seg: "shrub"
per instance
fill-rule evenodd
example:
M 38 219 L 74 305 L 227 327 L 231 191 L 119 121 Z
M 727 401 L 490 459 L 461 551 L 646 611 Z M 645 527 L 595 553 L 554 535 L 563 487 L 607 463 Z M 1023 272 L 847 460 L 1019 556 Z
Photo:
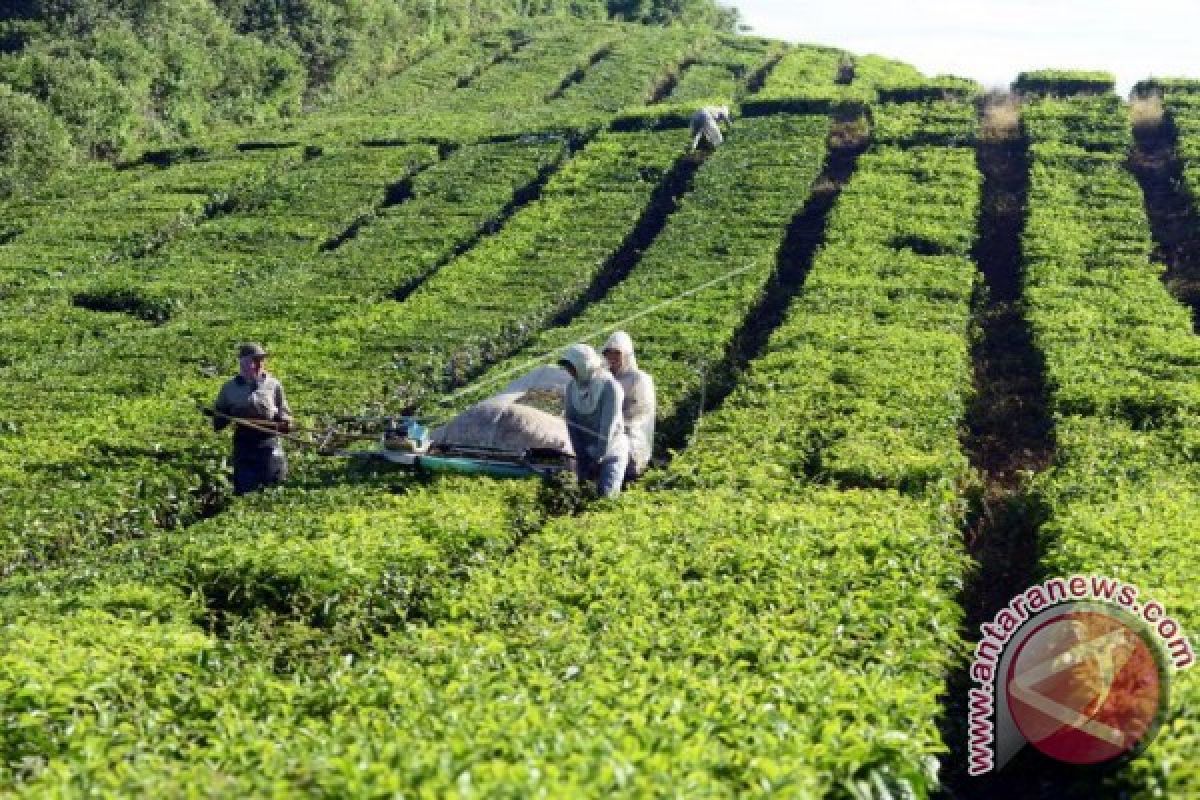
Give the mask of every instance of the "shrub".
M 109 69 L 93 58 L 83 56 L 71 48 L 39 46 L 0 66 L 0 80 L 5 80 L 15 89 L 26 92 L 44 104 L 66 125 L 77 148 L 93 157 L 107 157 L 121 154 L 141 126 L 129 90 L 121 84 Z
M 72 153 L 70 140 L 64 127 L 45 107 L 27 95 L 13 91 L 0 83 L 0 197 L 27 190 L 45 180 L 71 159 Z
M 1046 69 L 1020 73 L 1013 85 L 1015 91 L 1037 94 L 1058 95 L 1085 94 L 1101 94 L 1113 91 L 1115 84 L 1115 78 L 1111 73 L 1096 71 Z

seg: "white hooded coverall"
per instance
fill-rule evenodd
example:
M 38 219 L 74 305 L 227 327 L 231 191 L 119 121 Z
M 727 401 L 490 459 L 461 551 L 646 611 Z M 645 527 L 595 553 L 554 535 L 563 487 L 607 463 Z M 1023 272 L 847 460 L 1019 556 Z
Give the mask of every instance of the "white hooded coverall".
M 727 106 L 706 106 L 693 113 L 690 124 L 690 131 L 693 136 L 691 150 L 696 150 L 702 138 L 714 149 L 723 143 L 723 135 L 718 123 L 724 121 L 728 123 L 733 121 Z
M 652 377 L 638 368 L 632 338 L 625 331 L 617 331 L 612 334 L 603 347 L 604 352 L 615 351 L 621 354 L 621 366 L 613 373 L 624 392 L 622 412 L 625 433 L 630 443 L 628 478 L 640 475 L 646 470 L 653 452 L 656 412 L 656 392 Z
M 601 496 L 612 497 L 620 492 L 629 458 L 629 439 L 625 436 L 621 410 L 624 400 L 622 387 L 607 369 L 603 359 L 587 344 L 574 344 L 567 348 L 561 360 L 572 365 L 576 378 L 567 385 L 565 415 L 569 437 L 576 457 L 576 470 L 581 479 L 595 477 Z

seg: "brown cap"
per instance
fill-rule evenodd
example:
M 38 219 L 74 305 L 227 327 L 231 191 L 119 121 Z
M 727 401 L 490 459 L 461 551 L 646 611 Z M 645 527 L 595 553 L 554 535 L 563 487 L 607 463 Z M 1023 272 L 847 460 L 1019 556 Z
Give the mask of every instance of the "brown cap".
M 253 342 L 239 344 L 238 353 L 238 358 L 255 357 L 267 357 L 267 352 L 260 344 Z

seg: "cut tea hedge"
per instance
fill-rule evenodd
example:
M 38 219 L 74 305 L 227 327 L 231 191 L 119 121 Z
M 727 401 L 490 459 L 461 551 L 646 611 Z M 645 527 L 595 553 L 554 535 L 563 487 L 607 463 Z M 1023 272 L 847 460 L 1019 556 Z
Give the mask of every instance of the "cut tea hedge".
M 972 790 L 941 785 L 956 710 L 946 698 L 969 649 L 962 628 L 971 600 L 970 505 L 995 486 L 967 454 L 985 284 L 973 259 L 994 218 L 996 143 L 979 127 L 978 84 L 832 48 L 771 42 L 704 29 L 540 19 L 446 44 L 360 94 L 321 111 L 79 168 L 0 205 L 0 794 L 19 796 L 670 796 L 927 797 Z M 1010 165 L 1029 169 L 1020 248 L 1020 309 L 1041 362 L 1054 429 L 1054 463 L 1022 484 L 1043 575 L 1100 571 L 1139 585 L 1192 631 L 1200 622 L 1193 580 L 1200 499 L 1200 353 L 1189 312 L 1163 285 L 1144 196 L 1127 162 L 1134 144 L 1129 107 L 1111 93 L 1110 76 L 1046 71 L 1021 75 L 1021 125 Z M 629 330 L 659 393 L 655 467 L 614 501 L 597 500 L 569 482 L 421 476 L 293 452 L 287 486 L 233 499 L 226 475 L 227 446 L 197 413 L 230 370 L 237 341 L 263 340 L 304 428 L 338 414 L 393 413 L 412 406 L 440 421 L 578 339 L 599 344 L 614 327 Z M 1072 786 L 1080 796 L 1189 796 L 1199 793 L 1196 680 L 1176 680 L 1168 725 L 1151 748 L 1126 767 Z M 1155 80 L 1139 90 L 1163 94 L 1186 189 L 1198 198 L 1200 109 L 1187 82 Z M 715 152 L 689 154 L 689 116 L 704 103 L 730 103 L 737 119 Z
M 1200 596 L 1193 581 L 1200 516 L 1200 473 L 1196 468 L 1200 439 L 1200 342 L 1193 333 L 1190 312 L 1171 295 L 1160 279 L 1163 266 L 1150 260 L 1152 239 L 1141 190 L 1124 164 L 1124 152 L 1108 153 L 1110 143 L 1120 137 L 1133 142 L 1128 112 L 1104 100 L 1112 112 L 1103 127 L 1094 124 L 1095 101 L 1081 99 L 1034 104 L 1031 111 L 1045 121 L 1032 141 L 1029 218 L 1023 240 L 1024 293 L 1036 344 L 1044 357 L 1051 405 L 1056 417 L 1056 464 L 1036 482 L 1046 521 L 1041 526 L 1041 569 L 1051 575 L 1099 572 L 1138 586 L 1144 597 L 1162 602 L 1186 631 L 1200 626 Z M 1114 789 L 1135 797 L 1188 796 L 1200 791 L 1200 773 L 1194 767 L 1200 727 L 1195 711 L 1200 688 L 1192 671 L 1176 673 L 1165 734 L 1144 754 L 1110 779 Z

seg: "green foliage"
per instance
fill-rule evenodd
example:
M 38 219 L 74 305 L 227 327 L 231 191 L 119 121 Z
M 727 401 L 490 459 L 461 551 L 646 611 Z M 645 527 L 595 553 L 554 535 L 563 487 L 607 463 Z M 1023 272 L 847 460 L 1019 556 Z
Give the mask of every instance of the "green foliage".
M 817 256 L 801 297 L 720 412 L 706 416 L 687 452 L 672 464 L 671 473 L 691 486 L 736 486 L 747 492 L 779 491 L 796 481 L 825 481 L 837 486 L 895 488 L 914 493 L 952 494 L 967 470 L 957 439 L 972 385 L 966 338 L 976 270 L 967 257 L 974 240 L 981 181 L 971 151 L 964 148 L 880 148 L 862 157 L 828 222 L 826 243 Z M 765 413 L 766 409 L 786 409 L 786 413 Z
M 272 118 L 296 110 L 305 79 L 295 58 L 284 50 L 236 33 L 206 0 L 158 0 L 126 6 L 79 5 L 68 10 L 50 6 L 35 11 L 46 23 L 46 32 L 10 59 L 3 72 L 6 81 L 43 99 L 69 125 L 77 145 L 94 156 L 120 155 L 129 144 L 200 134 L 220 120 L 242 122 Z M 85 94 L 89 88 L 101 96 Z
M 145 321 L 160 324 L 164 323 L 181 310 L 184 302 L 170 293 L 120 285 L 111 285 L 76 294 L 73 298 L 73 303 L 78 306 L 100 311 L 128 313 Z
M 1200 79 L 1178 77 L 1180 78 L 1151 78 L 1138 81 L 1134 86 L 1131 93 L 1132 97 L 1146 97 L 1155 95 L 1174 94 L 1191 94 L 1200 93 Z
M 1045 69 L 1021 72 L 1012 85 L 1013 91 L 1043 95 L 1103 94 L 1112 92 L 1116 83 L 1115 76 L 1108 72 L 1098 71 Z
M 831 48 L 807 45 L 800 45 L 786 52 L 780 61 L 768 75 L 762 91 L 773 94 L 784 94 L 802 91 L 812 87 L 833 86 L 838 73 L 838 66 L 848 54 L 843 51 Z
M 414 487 L 402 495 L 384 496 L 374 489 L 291 492 L 276 499 L 268 509 L 243 508 L 188 530 L 186 542 L 176 543 L 163 568 L 166 577 L 204 596 L 208 608 L 219 614 L 253 615 L 266 612 L 294 617 L 311 626 L 339 628 L 347 643 L 426 617 L 431 596 L 504 558 L 526 529 L 537 525 L 540 513 L 534 504 L 539 489 L 533 482 L 499 483 L 474 478 L 442 481 L 428 489 Z M 447 503 L 454 496 L 468 496 L 471 503 Z
M 975 82 L 951 76 L 926 77 L 909 65 L 871 55 L 854 57 L 844 51 L 827 48 L 802 45 L 788 52 L 770 73 L 762 89 L 742 105 L 747 114 L 789 111 L 829 112 L 838 109 L 862 109 L 877 103 L 917 102 L 927 104 L 960 102 L 977 96 L 981 89 Z
M 1024 279 L 1035 343 L 1045 355 L 1054 411 L 1062 415 L 1111 416 L 1141 427 L 1156 427 L 1179 415 L 1200 410 L 1200 388 L 1193 379 L 1200 362 L 1200 346 L 1191 332 L 1190 315 L 1161 285 L 1161 267 L 1148 259 L 1153 245 L 1140 187 L 1125 167 L 1125 152 L 1115 143 L 1132 141 L 1127 112 L 1119 108 L 1105 125 L 1097 125 L 1097 105 L 1108 101 L 1086 99 L 1047 101 L 1031 106 L 1024 126 L 1033 141 L 1029 217 L 1023 237 Z
M 1123 103 L 1116 95 L 1107 94 L 1096 97 L 1087 97 L 1064 100 L 1045 100 L 1027 105 L 1022 112 L 1022 128 L 1027 139 L 1034 143 L 1050 143 L 1123 155 L 1133 146 L 1132 131 L 1128 122 L 1128 113 Z
M 69 50 L 56 52 L 43 48 L 27 48 L 20 55 L 0 60 L 0 79 L 14 89 L 34 97 L 61 120 L 82 152 L 91 157 L 120 156 L 132 140 L 138 123 L 134 101 L 110 70 L 95 59 Z
M 510 52 L 502 48 L 491 66 L 457 86 L 448 81 L 443 90 L 424 94 L 421 114 L 398 114 L 394 97 L 405 94 L 405 77 L 360 101 L 346 127 L 355 126 L 354 135 L 379 141 L 408 141 L 432 136 L 459 142 L 544 132 L 591 131 L 606 124 L 615 110 L 651 101 L 688 56 L 700 50 L 711 41 L 711 33 L 682 28 L 662 30 L 638 26 L 545 24 Z M 339 128 L 320 135 L 343 135 Z
M 64 127 L 50 111 L 31 97 L 13 91 L 0 83 L 0 199 L 15 193 L 25 193 L 42 183 L 72 161 L 72 154 L 69 136 Z
M 524 342 L 530 333 L 570 306 L 600 272 L 649 203 L 653 192 L 682 151 L 676 134 L 666 133 L 601 134 L 551 178 L 537 202 L 511 217 L 500 235 L 489 238 L 419 287 L 402 306 L 379 305 L 331 326 L 328 333 L 361 341 L 360 363 L 387 363 L 398 348 L 402 354 L 394 378 L 416 396 L 453 387 Z M 363 337 L 372 329 L 391 331 L 387 340 Z M 480 310 L 467 317 L 456 311 L 466 302 Z
M 1200 446 L 1200 353 L 1190 314 L 1168 291 L 1160 279 L 1162 267 L 1148 260 L 1152 242 L 1141 189 L 1125 167 L 1123 151 L 1107 152 L 1120 135 L 1130 140 L 1128 111 L 1115 108 L 1106 125 L 1097 125 L 1095 101 L 1078 100 L 1034 105 L 1036 139 L 1031 151 L 1032 166 L 1028 224 L 1023 239 L 1026 305 L 1036 344 L 1045 356 L 1047 384 L 1056 418 L 1056 455 L 1053 467 L 1037 479 L 1035 488 L 1047 514 L 1041 529 L 1041 570 L 1050 575 L 1093 573 L 1111 575 L 1140 588 L 1143 601 L 1154 597 L 1190 633 L 1200 626 L 1200 597 L 1193 582 L 1200 476 L 1195 467 Z M 1106 778 L 1105 790 L 1132 797 L 1189 796 L 1200 790 L 1200 776 L 1193 768 L 1200 730 L 1194 710 L 1200 688 L 1193 670 L 1173 674 L 1170 713 L 1162 735 L 1142 756 Z
M 965 101 L 974 100 L 983 94 L 982 87 L 973 80 L 950 75 L 940 75 L 932 78 L 923 76 L 890 82 L 881 82 L 878 87 L 879 101 L 886 103 L 928 103 L 942 101 Z
M 503 378 L 573 342 L 586 340 L 598 348 L 611 330 L 621 327 L 632 335 L 637 345 L 639 364 L 654 375 L 658 402 L 660 452 L 663 444 L 675 444 L 692 425 L 705 395 L 734 380 L 726 359 L 738 328 L 747 324 L 746 312 L 766 294 L 780 290 L 771 279 L 778 262 L 778 250 L 790 222 L 801 210 L 825 158 L 828 121 L 820 117 L 777 117 L 740 120 L 725 144 L 698 167 L 689 190 L 632 272 L 600 300 L 589 305 L 568 325 L 547 330 L 513 356 L 480 378 L 481 393 L 503 382 Z M 478 392 L 457 400 L 459 404 L 481 399 Z M 680 130 L 672 134 L 682 146 L 686 134 Z M 684 298 L 680 297 L 699 286 L 706 288 Z M 651 308 L 655 313 L 638 316 Z
M 694 63 L 687 64 L 665 102 L 674 104 L 699 106 L 733 104 L 736 98 L 745 93 L 747 81 L 769 65 L 775 59 L 780 57 L 782 48 L 775 43 L 739 37 L 723 37 L 712 47 L 705 49 Z
M 978 136 L 978 122 L 976 109 L 966 102 L 938 101 L 880 105 L 872 108 L 871 118 L 872 140 L 880 143 L 905 146 L 937 144 L 948 146 L 973 144 Z
M 38 99 L 66 125 L 77 148 L 89 157 L 118 158 L 135 146 L 198 136 L 223 125 L 261 124 L 299 113 L 301 105 L 349 100 L 383 79 L 427 57 L 436 60 L 444 46 L 465 36 L 537 15 L 603 20 L 612 15 L 653 24 L 677 23 L 731 29 L 735 14 L 708 0 L 658 0 L 609 6 L 599 0 L 496 0 L 480 3 L 470 0 L 286 0 L 132 0 L 116 3 L 30 0 L 6 11 L 0 42 L 1 83 Z M 55 137 L 53 128 L 34 132 L 16 149 L 35 150 L 40 137 Z M 602 108 L 612 111 L 636 98 L 622 93 Z M 475 61 L 462 77 L 476 76 L 490 65 Z M 20 178 L 21 185 L 37 182 L 36 166 Z M 631 43 L 652 62 L 648 48 Z M 603 74 L 598 85 L 613 86 Z
M 831 113 L 837 110 L 865 110 L 866 105 L 875 99 L 874 92 L 865 86 L 845 85 L 836 82 L 840 65 L 848 54 L 843 51 L 828 48 L 803 45 L 787 52 L 776 66 L 770 71 L 762 88 L 742 103 L 743 114 L 752 115 L 778 113 Z

